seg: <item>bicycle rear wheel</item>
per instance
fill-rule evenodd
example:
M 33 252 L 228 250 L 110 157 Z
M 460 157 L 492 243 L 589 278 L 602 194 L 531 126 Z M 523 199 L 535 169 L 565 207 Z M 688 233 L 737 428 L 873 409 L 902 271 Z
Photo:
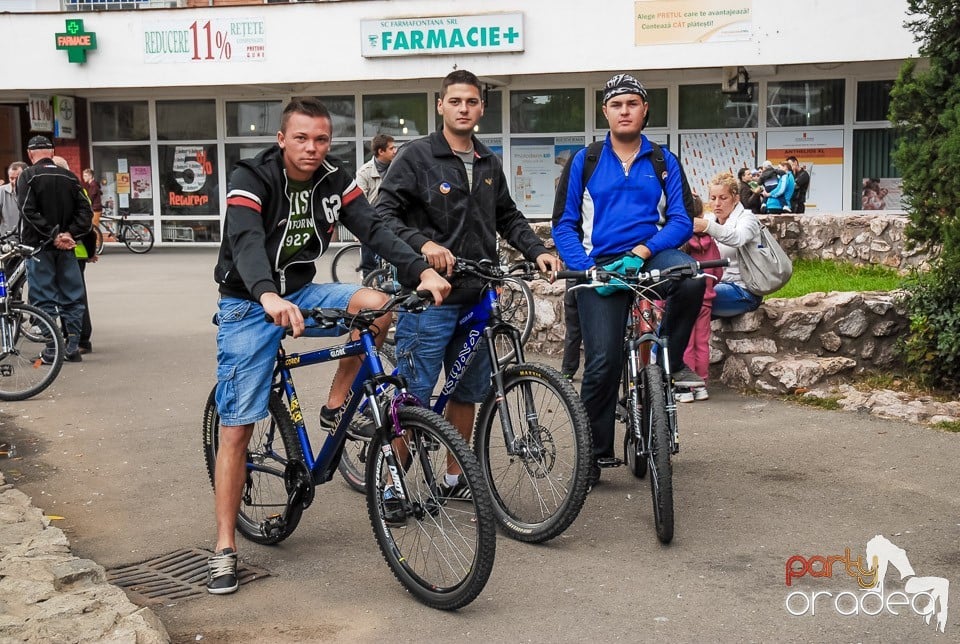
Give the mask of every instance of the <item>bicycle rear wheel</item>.
M 576 519 L 586 498 L 592 453 L 592 435 L 581 399 L 570 383 L 555 370 L 545 365 L 525 363 L 509 367 L 504 375 L 504 401 L 516 439 L 513 450 L 507 449 L 502 419 L 498 409 L 496 392 L 492 391 L 478 413 L 474 442 L 474 447 L 491 494 L 498 524 L 509 537 L 526 542 L 543 542 L 560 534 Z
M 103 231 L 99 227 L 95 227 L 94 232 L 96 240 L 95 245 L 95 252 L 98 256 L 102 254 L 104 245 Z
M 477 597 L 487 582 L 494 562 L 496 542 L 495 523 L 487 489 L 475 457 L 454 427 L 433 412 L 419 407 L 403 407 L 398 414 L 404 432 L 402 437 L 395 439 L 391 428 L 388 435 L 380 429 L 373 440 L 378 449 L 372 450 L 367 468 L 367 502 L 370 519 L 381 551 L 396 578 L 421 602 L 434 608 L 450 610 L 465 606 Z M 470 492 L 469 498 L 445 498 L 440 489 L 449 458 L 461 467 Z M 398 478 L 407 497 L 404 501 L 384 497 L 386 491 L 396 492 L 397 481 L 391 479 L 391 469 Z
M 656 364 L 647 364 L 641 373 L 641 383 L 643 390 L 643 405 L 642 416 L 648 443 L 648 460 L 656 533 L 662 543 L 670 543 L 674 534 L 674 511 L 671 456 L 671 434 L 667 415 L 666 380 L 662 367 Z
M 372 420 L 365 412 L 363 403 L 349 424 L 347 437 L 338 467 L 340 473 L 351 488 L 363 494 L 366 490 L 365 467 L 367 462 L 370 443 L 376 429 Z M 395 349 L 390 346 L 384 346 L 378 351 L 383 367 L 383 371 L 388 374 L 392 373 L 396 366 Z M 388 399 L 393 397 L 392 389 L 383 395 Z
M 517 328 L 521 334 L 520 340 L 522 345 L 526 343 L 532 332 L 535 321 L 535 307 L 533 293 L 526 281 L 517 277 L 506 277 L 498 288 L 498 302 L 502 320 Z M 515 358 L 515 351 L 510 337 L 506 335 L 498 335 L 495 340 L 500 367 L 505 366 Z
M 290 493 L 297 481 L 293 473 L 298 471 L 293 462 L 302 463 L 303 458 L 298 437 L 289 412 L 278 394 L 271 391 L 268 418 L 256 423 L 247 450 L 247 474 L 237 520 L 237 529 L 245 538 L 256 543 L 270 545 L 281 542 L 293 533 L 299 523 L 305 504 L 301 503 L 293 505 L 283 520 Z M 220 419 L 216 405 L 214 387 L 209 396 L 203 413 L 203 444 L 206 466 L 211 484 L 215 486 L 215 466 L 220 437 Z
M 358 284 L 362 284 L 363 278 L 361 267 L 361 246 L 357 243 L 345 245 L 335 254 L 331 263 L 331 268 L 332 278 L 334 282 Z
M 121 231 L 121 240 L 130 251 L 139 254 L 144 254 L 150 251 L 154 245 L 154 235 L 150 226 L 141 222 L 131 222 L 122 227 Z
M 65 355 L 63 340 L 58 326 L 47 313 L 23 302 L 11 302 L 7 313 L 0 315 L 0 400 L 11 401 L 25 400 L 42 392 L 56 379 L 61 370 Z

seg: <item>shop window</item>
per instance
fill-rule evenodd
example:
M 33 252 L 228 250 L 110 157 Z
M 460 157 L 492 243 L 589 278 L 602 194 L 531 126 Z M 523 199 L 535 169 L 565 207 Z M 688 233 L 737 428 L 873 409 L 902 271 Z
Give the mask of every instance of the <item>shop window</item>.
M 158 145 L 160 203 L 162 215 L 187 217 L 219 214 L 218 170 L 217 144 L 184 144 L 180 145 Z
M 890 105 L 890 96 L 895 80 L 884 80 L 880 81 L 866 81 L 857 83 L 856 122 L 868 121 L 883 121 L 888 120 Z
M 275 141 L 267 142 L 252 142 L 239 143 L 235 144 L 229 143 L 224 145 L 224 152 L 225 156 L 224 163 L 226 171 L 225 175 L 228 179 L 235 168 L 238 161 L 242 159 L 253 158 L 262 151 L 272 146 Z
M 92 103 L 90 109 L 93 141 L 111 142 L 116 141 L 133 141 L 150 140 L 149 127 L 148 104 L 145 100 L 134 102 L 102 102 Z
M 356 137 L 356 102 L 354 96 L 319 96 L 318 98 L 327 108 L 330 112 L 332 121 L 333 133 L 333 138 L 350 137 Z
M 582 132 L 585 124 L 585 89 L 561 89 L 557 90 L 539 90 L 510 92 L 510 107 L 511 133 L 523 134 L 565 132 Z
M 160 101 L 156 102 L 157 120 L 157 132 L 158 140 L 217 139 L 216 116 L 215 100 L 181 100 L 179 101 Z
M 245 137 L 274 136 L 280 127 L 283 104 L 279 101 L 253 101 L 249 102 L 226 102 L 226 136 L 231 137 Z
M 355 141 L 334 141 L 331 145 L 329 155 L 335 158 L 342 163 L 347 173 L 351 176 L 355 176 L 357 169 L 356 161 L 357 145 Z
M 653 89 L 647 89 L 648 95 L 647 99 L 649 106 L 649 121 L 646 127 L 651 128 L 656 128 L 667 127 L 668 102 L 668 93 L 666 88 L 655 88 Z M 602 102 L 603 90 L 597 90 L 595 94 L 596 110 L 596 115 L 595 126 L 597 130 L 604 130 L 609 129 L 609 123 L 602 110 Z
M 161 224 L 160 231 L 161 242 L 219 242 L 221 238 L 221 225 L 219 220 L 215 219 L 205 220 L 164 220 Z
M 728 94 L 721 91 L 719 84 L 706 85 L 680 85 L 679 90 L 679 129 L 711 129 L 756 128 L 758 123 L 757 84 L 749 84 L 746 92 L 739 94 Z
M 93 169 L 96 178 L 101 181 L 103 211 L 106 216 L 115 216 L 122 214 L 153 216 L 153 190 L 149 145 L 121 146 L 113 146 L 93 145 Z
M 833 80 L 770 82 L 767 86 L 767 117 L 766 122 L 768 127 L 803 127 L 833 125 L 842 125 L 844 108 L 844 79 Z
M 519 208 L 528 216 L 551 215 L 556 190 L 564 166 L 571 156 L 575 154 L 584 147 L 586 139 L 582 136 L 533 137 L 511 137 L 511 164 L 508 171 L 514 200 Z
M 488 91 L 486 95 L 486 103 L 484 107 L 484 113 L 476 127 L 474 132 L 478 135 L 502 133 L 503 92 L 499 91 Z M 437 112 L 435 122 L 436 130 L 442 129 L 442 116 Z M 434 93 L 434 106 L 439 100 L 439 93 Z
M 363 138 L 370 138 L 379 133 L 386 134 L 396 137 L 418 137 L 427 133 L 427 95 L 423 93 L 413 94 L 365 95 L 362 100 L 363 122 Z

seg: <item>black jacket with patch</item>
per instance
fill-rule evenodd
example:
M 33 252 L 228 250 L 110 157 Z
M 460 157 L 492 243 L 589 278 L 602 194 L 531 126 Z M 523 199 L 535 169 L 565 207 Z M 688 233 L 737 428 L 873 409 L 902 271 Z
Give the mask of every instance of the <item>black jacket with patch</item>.
M 69 232 L 76 241 L 90 231 L 92 226 L 92 212 L 90 203 L 78 178 L 70 171 L 59 167 L 49 158 L 43 158 L 23 170 L 17 182 L 17 198 L 21 213 L 20 234 L 24 244 L 37 246 L 48 243 L 55 232 Z

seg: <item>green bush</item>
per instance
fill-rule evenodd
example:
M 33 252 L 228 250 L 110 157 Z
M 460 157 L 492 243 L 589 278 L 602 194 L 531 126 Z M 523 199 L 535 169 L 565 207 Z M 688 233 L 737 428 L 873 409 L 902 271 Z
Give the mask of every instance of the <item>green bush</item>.
M 899 342 L 899 349 L 907 367 L 923 385 L 941 387 L 954 391 L 960 389 L 960 287 L 960 263 L 955 259 L 940 259 L 929 272 L 916 272 L 908 279 L 908 288 L 911 293 L 905 300 L 911 332 Z

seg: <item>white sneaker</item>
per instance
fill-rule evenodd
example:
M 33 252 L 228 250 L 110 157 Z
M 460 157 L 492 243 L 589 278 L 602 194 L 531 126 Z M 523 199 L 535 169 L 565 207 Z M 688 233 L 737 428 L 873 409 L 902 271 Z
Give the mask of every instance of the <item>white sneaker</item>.
M 694 400 L 699 401 L 705 400 L 709 399 L 709 393 L 705 387 L 697 387 L 692 390 Z
M 675 398 L 676 402 L 681 403 L 690 403 L 694 402 L 695 398 L 694 392 L 689 390 L 683 391 L 675 391 Z

